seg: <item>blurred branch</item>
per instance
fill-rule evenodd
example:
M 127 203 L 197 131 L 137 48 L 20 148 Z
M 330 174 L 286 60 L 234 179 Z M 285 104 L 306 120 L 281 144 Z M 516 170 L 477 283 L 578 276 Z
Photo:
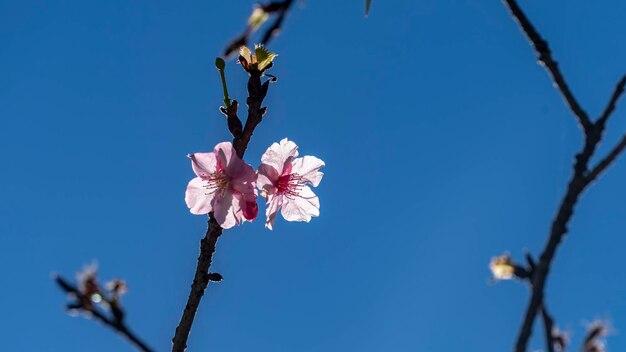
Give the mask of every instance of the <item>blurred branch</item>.
M 582 127 L 586 132 L 591 126 L 591 122 L 587 114 L 582 108 L 570 90 L 558 66 L 558 64 L 553 58 L 548 44 L 536 30 L 532 23 L 528 19 L 515 0 L 504 0 L 514 17 L 527 37 L 530 41 L 538 56 L 539 61 L 548 71 L 554 83 L 563 96 L 566 102 Z
M 155 351 L 149 347 L 125 325 L 123 318 L 123 312 L 117 303 L 106 297 L 102 297 L 110 308 L 112 316 L 108 316 L 100 310 L 97 306 L 93 304 L 92 299 L 84 294 L 76 287 L 57 274 L 54 279 L 60 288 L 69 296 L 75 299 L 75 301 L 67 305 L 68 310 L 77 310 L 95 318 L 106 326 L 116 331 L 125 338 L 138 349 L 145 352 L 151 352 Z
M 172 352 L 184 352 L 194 319 L 201 300 L 208 285 L 209 281 L 221 281 L 221 275 L 209 272 L 217 241 L 223 230 L 210 212 L 207 231 L 200 243 L 200 253 L 198 257 L 197 265 L 189 296 L 180 321 L 172 341 Z M 267 108 L 261 107 L 268 90 L 270 81 L 260 82 L 263 72 L 251 67 L 248 71 L 250 75 L 248 82 L 248 96 L 247 100 L 248 110 L 248 116 L 242 132 L 241 123 L 237 115 L 237 104 L 234 99 L 231 106 L 221 111 L 227 115 L 229 128 L 233 136 L 233 145 L 239 157 L 243 159 L 245 151 L 255 129 L 262 120 Z M 238 129 L 233 130 L 234 119 L 240 122 Z
M 272 25 L 267 29 L 261 37 L 260 43 L 263 45 L 268 45 L 274 36 L 275 37 L 279 33 L 282 28 L 285 19 L 290 9 L 294 2 L 293 0 L 285 0 L 283 1 L 272 1 L 258 7 L 264 14 L 271 15 L 275 15 L 275 19 Z M 224 51 L 224 57 L 227 57 L 238 51 L 240 47 L 248 45 L 251 36 L 256 30 L 255 25 L 249 22 L 243 33 L 235 38 L 229 43 Z
M 554 345 L 555 347 L 555 336 L 553 335 L 554 327 L 554 320 L 550 314 L 548 313 L 547 309 L 544 304 L 541 311 L 544 324 L 544 329 L 546 340 L 546 352 L 555 352 Z
M 553 58 L 547 42 L 543 39 L 518 5 L 515 0 L 504 0 L 512 15 L 517 21 L 537 53 L 540 63 L 544 65 L 561 94 L 582 128 L 584 136 L 584 144 L 581 151 L 576 155 L 573 170 L 566 193 L 562 200 L 552 223 L 547 243 L 532 274 L 531 281 L 532 292 L 515 347 L 516 352 L 526 352 L 534 321 L 540 309 L 545 306 L 544 299 L 544 288 L 550 268 L 558 247 L 568 230 L 568 225 L 573 215 L 574 209 L 580 196 L 585 190 L 589 184 L 596 180 L 600 173 L 613 163 L 617 157 L 626 147 L 626 137 L 589 173 L 589 162 L 594 155 L 597 147 L 602 138 L 606 123 L 615 108 L 617 101 L 623 92 L 626 79 L 622 78 L 618 84 L 603 114 L 593 123 L 573 95 L 559 69 L 557 63 Z

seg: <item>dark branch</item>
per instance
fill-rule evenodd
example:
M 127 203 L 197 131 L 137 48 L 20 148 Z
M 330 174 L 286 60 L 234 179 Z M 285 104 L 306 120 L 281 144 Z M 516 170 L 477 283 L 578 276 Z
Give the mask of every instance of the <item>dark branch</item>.
M 123 315 L 113 313 L 112 317 L 107 316 L 91 303 L 90 298 L 85 296 L 73 285 L 57 274 L 54 279 L 54 280 L 65 293 L 74 298 L 76 301 L 68 306 L 72 309 L 76 309 L 94 317 L 94 318 L 110 328 L 116 331 L 125 338 L 138 349 L 145 352 L 151 352 L 155 351 L 149 347 L 127 327 L 123 320 Z
M 285 18 L 287 14 L 289 9 L 293 2 L 293 0 L 286 0 L 282 2 L 277 10 L 278 16 L 270 28 L 267 29 L 262 38 L 261 43 L 266 46 L 271 40 L 271 39 L 279 33 L 282 27 Z
M 589 174 L 587 178 L 589 183 L 593 182 L 606 168 L 612 164 L 619 155 L 623 152 L 626 147 L 626 135 L 624 135 L 621 140 L 608 155 L 595 166 Z
M 591 182 L 596 179 L 601 172 L 609 166 L 626 147 L 626 136 L 588 175 L 589 161 L 593 156 L 601 140 L 606 122 L 614 110 L 616 102 L 623 91 L 626 82 L 623 78 L 618 84 L 603 114 L 596 123 L 592 123 L 586 113 L 575 99 L 551 54 L 548 44 L 540 35 L 521 9 L 515 0 L 504 0 L 512 15 L 518 22 L 522 30 L 531 42 L 541 62 L 546 68 L 583 130 L 585 138 L 583 148 L 576 156 L 572 175 L 570 179 L 566 193 L 562 200 L 552 223 L 547 243 L 533 271 L 531 282 L 532 292 L 515 347 L 516 352 L 525 352 L 532 332 L 532 328 L 536 317 L 540 309 L 545 306 L 544 299 L 545 283 L 558 247 L 568 230 L 568 225 L 573 215 L 574 209 L 580 196 Z
M 607 106 L 597 122 L 597 124 L 603 127 L 605 126 L 607 121 L 614 111 L 616 107 L 617 102 L 621 96 L 624 92 L 624 90 L 626 83 L 626 74 L 620 80 L 616 86 Z
M 554 348 L 556 341 L 554 334 L 554 320 L 548 312 L 544 304 L 541 311 L 544 324 L 544 329 L 546 340 L 546 344 L 547 352 L 554 352 L 556 348 Z
M 172 352 L 184 352 L 192 325 L 201 300 L 208 285 L 209 281 L 216 281 L 217 277 L 212 273 L 208 273 L 210 268 L 217 241 L 222 233 L 222 229 L 211 213 L 209 216 L 208 227 L 205 237 L 201 240 L 198 261 L 188 300 L 172 341 L 173 345 Z M 234 137 L 233 145 L 239 157 L 243 158 L 246 149 L 255 129 L 261 121 L 266 109 L 261 107 L 268 90 L 269 82 L 261 83 L 261 72 L 257 70 L 249 70 L 250 76 L 248 83 L 248 91 L 249 95 L 247 99 L 248 109 L 248 117 L 242 132 L 240 127 L 233 129 L 231 125 L 231 117 L 232 111 L 226 111 L 229 122 L 229 128 Z M 233 122 L 236 117 L 237 103 L 233 101 L 234 113 Z
M 538 56 L 539 61 L 544 65 L 551 76 L 554 83 L 563 96 L 567 104 L 575 116 L 585 132 L 591 130 L 592 124 L 587 114 L 580 105 L 569 88 L 563 76 L 558 67 L 558 63 L 554 60 L 547 42 L 542 38 L 533 25 L 528 19 L 515 0 L 503 0 L 527 37 L 531 42 Z
M 172 351 L 182 352 L 185 351 L 187 341 L 198 307 L 210 280 L 209 275 L 209 269 L 212 262 L 212 258 L 218 238 L 222 233 L 222 229 L 217 222 L 211 213 L 209 216 L 207 232 L 205 236 L 200 242 L 200 252 L 195 273 L 187 303 L 180 321 L 172 340 L 173 346 Z

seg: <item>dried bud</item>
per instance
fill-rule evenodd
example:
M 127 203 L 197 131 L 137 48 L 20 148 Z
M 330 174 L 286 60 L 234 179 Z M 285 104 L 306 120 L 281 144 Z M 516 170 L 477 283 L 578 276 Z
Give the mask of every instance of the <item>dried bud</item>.
M 492 273 L 494 278 L 498 280 L 507 280 L 512 279 L 515 275 L 516 265 L 508 254 L 504 254 L 504 255 L 492 258 L 489 267 Z
M 208 275 L 209 281 L 219 282 L 223 280 L 223 276 L 221 274 L 217 273 L 209 273 Z

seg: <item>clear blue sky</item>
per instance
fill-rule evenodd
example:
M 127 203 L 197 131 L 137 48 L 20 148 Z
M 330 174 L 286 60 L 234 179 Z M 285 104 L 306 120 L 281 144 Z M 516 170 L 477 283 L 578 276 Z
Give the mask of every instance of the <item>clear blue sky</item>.
M 363 18 L 363 0 L 297 3 L 272 48 L 280 54 L 272 71 L 280 80 L 270 88 L 267 117 L 256 132 L 245 159 L 255 166 L 266 147 L 286 136 L 299 144 L 302 152 L 324 159 L 326 176 L 316 191 L 321 201 L 321 216 L 308 224 L 277 221 L 275 232 L 266 231 L 261 220 L 227 232 L 219 241 L 213 269 L 223 274 L 226 281 L 209 287 L 192 332 L 189 351 L 510 351 L 528 298 L 526 287 L 513 281 L 490 285 L 489 258 L 508 250 L 519 260 L 525 247 L 538 254 L 570 173 L 571 158 L 581 142 L 576 125 L 501 1 L 449 0 L 373 1 L 371 18 Z M 230 39 L 240 32 L 251 9 L 252 1 L 6 1 L 0 1 L 0 226 L 1 340 L 5 351 L 132 351 L 125 342 L 94 322 L 67 316 L 62 309 L 65 299 L 49 278 L 54 271 L 70 276 L 96 258 L 103 280 L 122 275 L 131 288 L 124 300 L 130 325 L 159 351 L 166 351 L 186 300 L 206 219 L 188 213 L 183 192 L 193 175 L 186 153 L 210 150 L 216 143 L 230 138 L 218 107 L 221 102 L 219 80 L 212 61 Z M 613 352 L 626 348 L 626 283 L 624 260 L 626 217 L 626 158 L 622 158 L 583 198 L 547 285 L 548 302 L 560 326 L 571 331 L 576 342 L 582 337 L 584 320 L 610 318 L 618 333 L 608 341 Z M 626 2 L 557 1 L 521 3 L 549 41 L 575 93 L 593 117 L 602 110 L 618 77 L 626 71 Z M 601 150 L 606 151 L 626 129 L 626 104 L 620 105 Z M 228 78 L 233 97 L 245 101 L 245 74 L 229 61 Z M 533 347 L 543 348 L 543 339 L 534 339 Z

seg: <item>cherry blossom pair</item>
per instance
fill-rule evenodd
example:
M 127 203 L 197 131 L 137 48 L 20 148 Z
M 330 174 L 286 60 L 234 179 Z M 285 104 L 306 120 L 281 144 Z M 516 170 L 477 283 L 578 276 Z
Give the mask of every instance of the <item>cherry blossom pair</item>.
M 298 157 L 298 146 L 286 138 L 277 143 L 273 143 L 263 155 L 257 172 L 239 157 L 230 142 L 223 142 L 216 145 L 213 152 L 189 154 L 193 171 L 198 176 L 189 182 L 185 196 L 186 203 L 192 214 L 206 214 L 212 212 L 219 225 L 226 229 L 255 219 L 258 213 L 257 196 L 257 186 L 266 201 L 266 227 L 272 230 L 278 210 L 287 221 L 310 221 L 312 217 L 319 216 L 320 201 L 309 186 L 317 187 L 324 174 L 318 170 L 325 165 L 323 161 L 313 156 Z

